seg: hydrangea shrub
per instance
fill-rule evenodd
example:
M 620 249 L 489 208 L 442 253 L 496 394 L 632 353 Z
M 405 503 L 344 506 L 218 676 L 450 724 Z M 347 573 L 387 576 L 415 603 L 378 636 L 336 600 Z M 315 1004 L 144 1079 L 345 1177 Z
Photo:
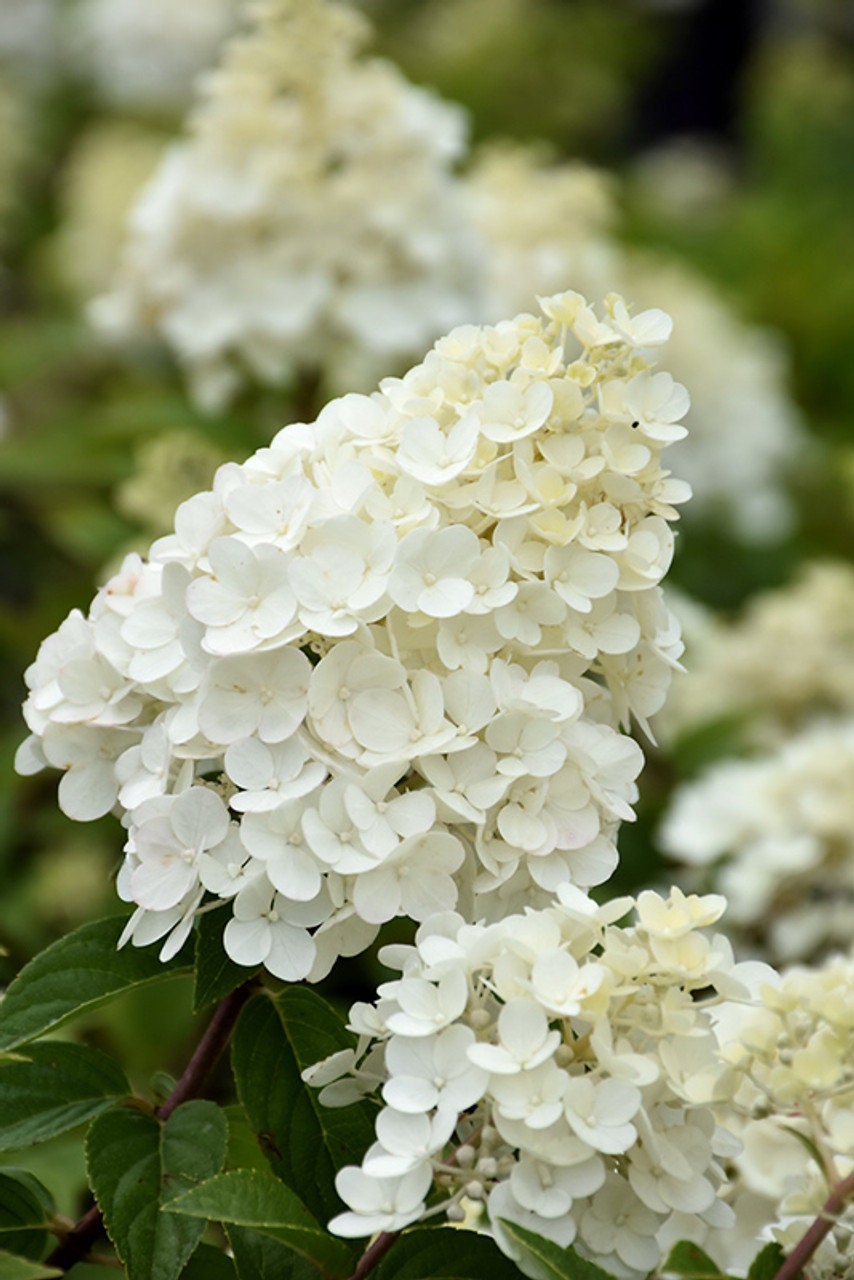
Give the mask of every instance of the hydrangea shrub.
M 599 1280 L 720 1274 L 704 1247 L 742 1274 L 773 1227 L 750 1276 L 791 1280 L 822 1240 L 849 1192 L 847 1056 L 854 1034 L 842 1008 L 847 971 L 841 962 L 820 979 L 809 1019 L 796 1002 L 815 982 L 735 960 L 725 935 L 707 933 L 726 905 L 719 895 L 592 899 L 617 866 L 616 828 L 632 814 L 643 753 L 628 731 L 660 710 L 682 643 L 659 586 L 674 550 L 671 523 L 689 490 L 663 466 L 662 449 L 682 436 L 688 393 L 654 362 L 672 327 L 660 309 L 635 313 L 615 294 L 598 309 L 572 291 L 541 299 L 539 315 L 453 330 L 404 376 L 330 402 L 313 423 L 291 423 L 244 464 L 220 467 L 211 490 L 190 498 L 146 559 L 131 555 L 84 613 L 77 610 L 45 641 L 30 671 L 19 770 L 60 769 L 59 805 L 81 822 L 116 813 L 127 833 L 117 888 L 130 916 L 84 925 L 26 965 L 0 1003 L 0 1150 L 16 1150 L 88 1122 L 85 1160 L 96 1203 L 73 1226 L 56 1218 L 47 1192 L 30 1174 L 0 1166 L 0 1212 L 13 1205 L 14 1253 L 0 1254 L 0 1275 L 30 1280 L 73 1272 L 105 1228 L 128 1280 L 345 1278 Z M 180 1078 L 159 1103 L 132 1092 L 120 1066 L 86 1043 L 42 1038 L 70 1019 L 134 987 L 194 970 L 196 1009 L 218 1006 Z M 413 941 L 381 949 L 379 960 L 397 974 L 351 1010 L 349 1025 L 310 987 L 397 917 L 418 925 Z M 757 1195 L 752 1121 L 765 1122 L 758 1149 L 786 1137 L 791 1117 L 811 1156 L 785 1202 Z M 209 1073 L 229 1041 L 238 1103 L 227 1111 L 202 1097 Z M 799 1212 L 819 1215 L 783 1262 Z M 225 1253 L 203 1240 L 205 1220 L 223 1224 Z M 791 1079 L 773 1068 L 774 1041 L 783 1041 Z

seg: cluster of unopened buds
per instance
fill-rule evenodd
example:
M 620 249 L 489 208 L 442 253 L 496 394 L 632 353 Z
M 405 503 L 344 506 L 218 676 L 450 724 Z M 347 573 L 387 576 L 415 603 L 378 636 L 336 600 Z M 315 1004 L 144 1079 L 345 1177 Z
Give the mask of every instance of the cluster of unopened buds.
M 687 897 L 675 888 L 666 899 L 650 891 L 597 906 L 583 891 L 565 884 L 553 905 L 488 924 L 468 924 L 455 914 L 436 915 L 419 928 L 414 946 L 385 947 L 379 957 L 402 976 L 380 986 L 377 1004 L 353 1006 L 350 1025 L 361 1037 L 358 1049 L 339 1053 L 305 1073 L 328 1105 L 345 1105 L 361 1094 L 378 1089 L 384 1104 L 376 1120 L 376 1139 L 359 1168 L 347 1167 L 337 1177 L 338 1192 L 351 1209 L 332 1221 L 331 1230 L 354 1237 L 395 1230 L 438 1211 L 459 1222 L 480 1205 L 483 1222 L 506 1252 L 516 1252 L 500 1221 L 515 1222 L 564 1246 L 570 1244 L 617 1276 L 647 1276 L 674 1240 L 732 1226 L 733 1212 L 718 1196 L 724 1185 L 722 1161 L 739 1149 L 731 1134 L 716 1123 L 714 1104 L 730 1096 L 736 1076 L 719 1052 L 714 1017 L 728 1001 L 749 1001 L 765 966 L 735 963 L 726 938 L 702 931 L 722 915 L 725 903 L 719 896 Z M 616 923 L 634 908 L 634 924 Z
M 661 311 L 634 315 L 613 295 L 599 317 L 579 294 L 543 299 L 543 316 L 454 330 L 403 378 L 384 381 L 380 392 L 332 400 L 313 424 L 290 424 L 244 464 L 221 467 L 212 489 L 179 508 L 174 533 L 153 544 L 148 562 L 133 555 L 98 594 L 87 617 L 75 611 L 45 643 L 29 673 L 25 714 L 32 732 L 17 761 L 25 772 L 49 764 L 65 770 L 58 795 L 66 814 L 85 821 L 119 807 L 128 835 L 118 892 L 137 906 L 124 935 L 139 945 L 164 938 L 163 957 L 179 950 L 199 910 L 231 900 L 223 945 L 233 960 L 289 979 L 320 978 L 337 959 L 369 946 L 381 924 L 400 913 L 416 920 L 458 906 L 468 918 L 501 916 L 527 902 L 546 904 L 562 882 L 586 887 L 604 881 L 616 866 L 615 827 L 631 814 L 643 752 L 624 730 L 632 713 L 642 724 L 662 703 L 681 642 L 658 585 L 671 560 L 673 507 L 688 491 L 661 467 L 661 447 L 681 436 L 688 395 L 665 372 L 651 372 L 646 352 L 666 341 L 671 323 Z

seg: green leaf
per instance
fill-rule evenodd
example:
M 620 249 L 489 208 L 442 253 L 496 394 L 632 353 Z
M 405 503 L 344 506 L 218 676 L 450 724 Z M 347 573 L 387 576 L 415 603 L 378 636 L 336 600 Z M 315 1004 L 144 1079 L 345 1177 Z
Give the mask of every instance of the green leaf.
M 106 1280 L 104 1268 L 104 1263 L 93 1263 L 81 1262 L 76 1264 L 65 1274 L 69 1280 Z M 126 1271 L 111 1259 L 111 1263 L 115 1264 L 110 1267 L 110 1280 L 122 1280 L 126 1275 Z
M 302 1082 L 300 1071 L 328 1055 L 355 1043 L 338 1016 L 315 992 L 295 986 L 272 998 L 265 994 L 254 997 L 244 1009 L 232 1040 L 232 1060 L 238 1095 L 274 1172 L 297 1193 L 316 1217 L 324 1222 L 342 1210 L 334 1185 L 335 1172 L 345 1164 L 358 1163 L 374 1139 L 371 1109 L 363 1103 L 344 1108 L 322 1107 L 317 1092 Z
M 58 1277 L 62 1275 L 62 1271 L 25 1257 L 17 1256 L 0 1249 L 0 1280 L 49 1280 L 53 1277 Z
M 318 1271 L 313 1264 L 278 1241 L 259 1232 L 232 1224 L 227 1226 L 226 1233 L 233 1252 L 239 1280 L 318 1280 Z
M 31 960 L 12 981 L 0 1006 L 0 1049 L 10 1049 L 42 1035 L 81 1013 L 99 1006 L 124 991 L 148 982 L 172 976 L 187 969 L 190 961 L 184 952 L 164 964 L 158 959 L 156 950 L 127 947 L 120 951 L 115 948 L 125 919 L 114 917 L 87 924 L 60 939 Z
M 122 1069 L 106 1055 L 84 1045 L 55 1041 L 45 1041 L 28 1046 L 25 1060 L 0 1060 L 0 1150 L 9 1150 L 38 1143 L 62 1133 L 90 1119 L 129 1092 L 129 1085 Z
M 564 1248 L 513 1222 L 502 1218 L 501 1227 L 513 1242 L 521 1246 L 524 1252 L 536 1261 L 540 1273 L 549 1280 L 614 1280 L 614 1277 L 597 1265 L 582 1257 L 572 1247 Z
M 785 1256 L 781 1246 L 775 1242 L 771 1242 L 764 1247 L 752 1262 L 748 1272 L 747 1280 L 773 1280 L 783 1263 Z
M 251 1126 L 243 1108 L 238 1102 L 223 1108 L 228 1122 L 228 1145 L 225 1165 L 225 1169 L 257 1169 L 264 1172 L 268 1171 L 269 1166 L 259 1145 L 255 1132 Z
M 226 1149 L 227 1129 L 224 1113 L 211 1102 L 197 1100 L 181 1104 L 164 1123 L 152 1115 L 127 1107 L 116 1107 L 95 1118 L 87 1137 L 87 1161 L 91 1184 L 104 1216 L 106 1227 L 131 1280 L 176 1280 L 196 1247 L 204 1230 L 204 1225 L 160 1211 L 188 1189 L 206 1180 L 221 1168 Z
M 27 1171 L 50 1186 L 50 1195 L 56 1206 L 56 1211 L 66 1217 L 75 1218 L 79 1210 L 81 1189 L 87 1185 L 84 1148 L 80 1130 L 68 1132 L 24 1151 L 4 1153 L 0 1156 L 0 1168 L 4 1169 L 17 1164 L 19 1159 L 25 1162 Z
M 374 1280 L 421 1280 L 428 1277 L 454 1278 L 465 1277 L 479 1278 L 487 1277 L 491 1280 L 522 1280 L 521 1274 L 515 1264 L 502 1253 L 491 1237 L 450 1227 L 439 1226 L 421 1228 L 406 1232 L 393 1246 L 374 1272 Z
M 197 1248 L 181 1274 L 181 1280 L 238 1280 L 234 1262 L 221 1250 L 202 1242 Z
M 268 1174 L 253 1170 L 236 1170 L 220 1174 L 172 1202 L 169 1207 L 171 1214 L 185 1214 L 229 1224 L 254 1228 L 278 1240 L 332 1272 L 349 1273 L 354 1256 L 352 1248 L 327 1233 L 316 1221 L 302 1202 L 290 1188 Z
M 691 1280 L 714 1280 L 722 1275 L 720 1269 L 699 1246 L 689 1241 L 681 1241 L 674 1246 L 661 1270 L 666 1273 L 673 1273 Z
M 194 1011 L 198 1012 L 213 1003 L 221 1000 L 252 976 L 254 970 L 233 962 L 224 950 L 222 938 L 224 927 L 232 913 L 231 903 L 226 906 L 200 916 L 196 926 L 195 943 L 195 962 Z
M 47 1240 L 46 1224 L 54 1212 L 53 1200 L 46 1188 L 28 1170 L 5 1167 L 0 1172 L 0 1249 L 9 1251 L 14 1254 L 37 1258 L 43 1253 Z

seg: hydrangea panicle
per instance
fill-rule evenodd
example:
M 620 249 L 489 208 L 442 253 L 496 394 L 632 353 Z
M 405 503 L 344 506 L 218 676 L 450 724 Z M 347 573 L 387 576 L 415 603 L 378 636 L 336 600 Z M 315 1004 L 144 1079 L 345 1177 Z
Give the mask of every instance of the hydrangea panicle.
M 401 976 L 380 986 L 375 1006 L 354 1005 L 350 1027 L 361 1035 L 358 1050 L 310 1069 L 305 1077 L 329 1106 L 378 1089 L 384 1104 L 376 1120 L 376 1139 L 359 1168 L 342 1169 L 335 1184 L 348 1209 L 332 1220 L 331 1230 L 349 1237 L 396 1230 L 425 1216 L 431 1187 L 439 1198 L 430 1210 L 458 1221 L 461 1206 L 481 1206 L 479 1225 L 532 1277 L 540 1274 L 530 1256 L 522 1256 L 500 1224 L 504 1218 L 578 1251 L 618 1277 L 643 1277 L 662 1263 L 674 1231 L 703 1233 L 732 1223 L 720 1160 L 737 1145 L 715 1120 L 715 1105 L 728 1098 L 738 1075 L 718 1050 L 714 1017 L 732 1001 L 748 1001 L 769 969 L 735 963 L 726 939 L 703 931 L 720 917 L 726 904 L 720 896 L 687 897 L 674 888 L 666 900 L 651 891 L 598 906 L 582 891 L 566 883 L 551 906 L 472 925 L 455 914 L 437 915 L 420 926 L 413 947 L 386 947 L 379 957 Z M 618 923 L 635 906 L 635 923 Z
M 670 327 L 658 312 L 632 316 L 623 300 L 611 295 L 599 314 L 577 293 L 543 299 L 541 315 L 453 331 L 404 377 L 387 379 L 377 393 L 332 400 L 313 424 L 292 423 L 242 465 L 220 467 L 212 488 L 180 506 L 173 533 L 155 542 L 147 562 L 133 555 L 97 595 L 87 617 L 76 610 L 44 644 L 28 674 L 26 717 L 33 735 L 19 757 L 22 770 L 51 764 L 65 770 L 59 799 L 68 815 L 87 821 L 117 807 L 128 832 L 119 892 L 136 907 L 125 935 L 139 945 L 163 937 L 166 954 L 178 947 L 198 911 L 220 899 L 234 904 L 223 942 L 231 958 L 289 979 L 320 978 L 337 959 L 368 946 L 382 923 L 401 913 L 417 921 L 461 905 L 484 919 L 550 901 L 558 884 L 601 884 L 615 868 L 618 822 L 630 819 L 643 752 L 626 731 L 633 716 L 642 726 L 663 700 L 681 643 L 659 587 L 673 551 L 671 481 L 660 457 L 673 433 L 644 418 L 630 429 L 644 456 L 615 448 L 608 386 L 661 382 L 650 358 Z
M 367 26 L 354 6 L 330 0 L 254 0 L 247 8 L 248 27 L 225 46 L 220 66 L 202 79 L 185 138 L 171 147 L 132 209 L 125 252 L 112 289 L 95 303 L 92 316 L 102 332 L 122 342 L 154 337 L 166 343 L 186 370 L 194 398 L 207 411 L 223 407 L 249 378 L 275 385 L 299 375 L 322 373 L 330 386 L 371 386 L 379 374 L 418 356 L 438 334 L 473 315 L 479 245 L 464 217 L 453 169 L 466 143 L 463 111 L 405 80 L 391 63 L 362 56 Z

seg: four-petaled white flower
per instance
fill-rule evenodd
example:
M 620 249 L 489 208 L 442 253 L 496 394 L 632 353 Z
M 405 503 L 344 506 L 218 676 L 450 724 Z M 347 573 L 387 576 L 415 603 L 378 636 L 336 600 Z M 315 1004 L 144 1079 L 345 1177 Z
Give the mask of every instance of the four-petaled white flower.
M 174 907 L 198 882 L 200 858 L 225 840 L 231 830 L 228 810 L 220 797 L 205 787 L 192 787 L 176 797 L 163 797 L 147 802 L 152 816 L 140 822 L 133 835 L 132 849 L 137 865 L 130 878 L 130 884 L 135 900 L 146 909 L 157 911 Z

